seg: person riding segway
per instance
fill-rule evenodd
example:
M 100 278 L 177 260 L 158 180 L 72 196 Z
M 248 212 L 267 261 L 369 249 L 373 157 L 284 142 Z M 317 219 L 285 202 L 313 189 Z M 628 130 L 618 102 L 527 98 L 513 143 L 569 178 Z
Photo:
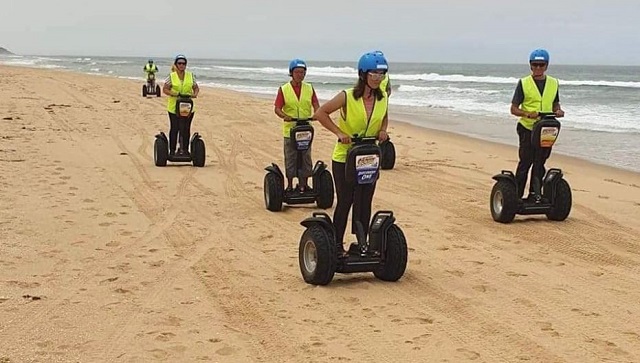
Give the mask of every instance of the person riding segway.
M 563 221 L 570 214 L 572 199 L 571 190 L 560 169 L 552 168 L 545 174 L 545 163 L 551 153 L 551 149 L 558 137 L 561 125 L 557 118 L 565 116 L 559 102 L 558 80 L 545 74 L 549 61 L 549 53 L 543 49 L 536 49 L 530 55 L 529 59 L 531 74 L 521 79 L 518 83 L 512 102 L 511 114 L 520 117 L 517 127 L 519 138 L 519 161 L 515 175 L 510 171 L 504 170 L 492 178 L 497 181 L 492 190 L 490 200 L 491 213 L 494 220 L 503 223 L 510 223 L 517 214 L 529 215 L 534 214 L 545 214 L 549 220 Z M 529 172 L 531 168 L 531 176 L 529 184 L 529 196 L 523 196 Z
M 275 102 L 274 113 L 283 119 L 283 127 L 285 171 L 287 182 L 286 190 L 284 186 L 284 176 L 277 164 L 273 163 L 265 168 L 267 172 L 264 178 L 264 195 L 266 208 L 271 211 L 281 211 L 283 202 L 290 205 L 299 204 L 316 203 L 319 208 L 330 208 L 333 204 L 334 196 L 333 179 L 324 162 L 318 160 L 312 169 L 311 147 L 314 135 L 314 129 L 310 124 L 313 113 L 319 106 L 315 92 L 312 85 L 303 81 L 306 75 L 307 65 L 302 59 L 294 59 L 289 64 L 289 73 L 291 80 L 280 87 Z M 308 186 L 308 177 L 312 177 L 313 187 Z M 294 188 L 293 182 L 294 177 L 298 179 L 299 184 Z
M 377 142 L 387 140 L 387 94 L 378 88 L 388 69 L 388 64 L 383 55 L 377 52 L 369 52 L 361 56 L 358 63 L 358 81 L 355 87 L 341 92 L 321 107 L 314 116 L 322 125 L 339 137 L 333 151 L 332 164 L 338 200 L 332 221 L 327 213 L 319 212 L 300 222 L 306 228 L 299 242 L 299 261 L 301 273 L 305 282 L 316 285 L 325 285 L 331 282 L 335 273 L 373 272 L 378 279 L 395 282 L 403 276 L 407 262 L 407 246 L 405 237 L 400 227 L 395 224 L 395 217 L 392 211 L 378 211 L 371 219 L 371 204 L 379 174 L 381 150 Z M 352 208 L 352 232 L 358 240 L 345 251 L 343 241 L 349 212 Z M 330 114 L 340 109 L 340 119 L 337 126 L 330 118 Z
M 169 140 L 163 132 L 157 133 L 154 145 L 154 159 L 156 166 L 166 166 L 167 161 L 178 162 L 192 162 L 194 166 L 203 167 L 205 163 L 205 143 L 197 132 L 190 139 L 190 128 L 195 110 L 193 99 L 199 95 L 199 89 L 194 75 L 186 70 L 187 58 L 183 55 L 177 55 L 174 61 L 177 70 L 171 73 L 165 81 L 163 89 L 164 93 L 169 96 L 167 103 L 167 107 L 170 123 Z M 180 146 L 176 154 L 176 147 L 178 143 L 178 135 L 180 139 Z M 191 152 L 188 151 L 191 145 Z

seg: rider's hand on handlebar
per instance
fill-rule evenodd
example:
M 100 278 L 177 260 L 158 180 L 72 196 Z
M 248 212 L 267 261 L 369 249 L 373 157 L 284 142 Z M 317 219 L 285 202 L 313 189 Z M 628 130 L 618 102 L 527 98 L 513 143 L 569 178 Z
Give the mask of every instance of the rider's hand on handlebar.
M 292 121 L 292 117 L 291 117 L 287 115 L 288 116 L 286 116 L 282 119 L 285 121 Z
M 554 112 L 557 118 L 558 117 L 564 117 L 564 111 L 560 109 L 559 109 Z
M 341 132 L 340 131 L 337 135 L 339 139 L 340 142 L 344 144 L 350 144 L 351 142 L 351 137 Z
M 526 114 L 527 118 L 533 119 L 537 119 L 539 115 L 538 112 L 531 112 Z
M 387 130 L 380 130 L 378 134 L 378 140 L 381 142 L 386 141 L 388 139 L 388 135 L 386 131 Z

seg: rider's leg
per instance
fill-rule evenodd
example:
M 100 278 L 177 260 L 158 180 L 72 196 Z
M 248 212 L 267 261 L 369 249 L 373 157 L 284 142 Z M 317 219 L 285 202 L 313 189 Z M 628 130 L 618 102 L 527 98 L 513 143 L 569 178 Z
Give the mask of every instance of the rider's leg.
M 182 128 L 180 129 L 181 145 L 182 150 L 184 154 L 189 154 L 189 140 L 191 135 L 190 134 L 190 128 L 194 114 L 195 113 L 191 113 L 188 118 L 188 119 L 183 122 L 182 123 Z
M 334 177 L 337 202 L 333 217 L 333 222 L 336 232 L 336 240 L 337 246 L 343 246 L 343 241 L 350 209 L 351 209 L 353 203 L 354 191 L 353 184 L 347 182 L 345 172 L 345 163 L 343 163 L 332 161 L 332 170 Z
M 296 174 L 296 162 L 297 152 L 294 148 L 294 143 L 289 137 L 284 137 L 283 147 L 285 163 L 285 173 L 287 180 L 287 190 L 292 190 L 293 186 L 293 180 Z
M 515 177 L 517 182 L 518 192 L 521 197 L 525 194 L 524 192 L 528 177 L 529 171 L 533 162 L 534 150 L 531 141 L 531 131 L 527 129 L 518 122 L 517 129 L 519 140 L 519 162 L 517 166 Z
M 169 112 L 170 125 L 169 138 L 169 151 L 170 155 L 174 155 L 175 153 L 176 147 L 179 128 L 177 118 L 175 114 Z
M 542 186 L 543 179 L 546 172 L 545 165 L 546 161 L 549 157 L 551 153 L 551 148 L 545 148 L 543 149 L 539 149 L 536 156 L 540 158 L 541 161 L 537 168 L 534 166 L 531 171 L 532 175 L 532 178 L 539 178 Z
M 310 176 L 311 178 L 312 172 L 312 164 L 311 149 L 307 149 L 302 155 L 302 174 L 300 178 L 299 176 L 299 181 L 302 189 L 308 188 L 308 180 Z
M 362 203 L 357 206 L 359 209 L 358 213 L 355 212 L 356 206 L 354 203 L 354 214 L 359 215 L 359 219 L 364 229 L 365 237 L 368 233 L 368 232 L 371 217 L 372 203 L 373 198 L 377 182 L 369 185 L 361 185 L 362 191 Z M 355 224 L 352 228 L 352 232 L 355 233 Z

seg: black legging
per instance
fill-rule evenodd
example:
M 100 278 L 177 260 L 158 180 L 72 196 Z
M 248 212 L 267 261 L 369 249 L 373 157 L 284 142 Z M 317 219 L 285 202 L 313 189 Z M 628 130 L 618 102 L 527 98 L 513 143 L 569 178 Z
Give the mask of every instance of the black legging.
M 530 167 L 531 169 L 531 178 L 538 177 L 542 184 L 542 179 L 546 171 L 544 165 L 551 152 L 551 148 L 539 149 L 535 149 L 532 144 L 532 131 L 525 128 L 522 124 L 518 123 L 517 126 L 517 131 L 519 138 L 519 163 L 518 163 L 515 175 L 519 192 L 521 197 L 526 197 L 524 194 Z M 531 168 L 535 157 L 541 158 L 541 162 L 538 166 L 538 168 Z M 533 190 L 531 183 L 530 182 L 529 188 L 530 194 Z
M 177 144 L 177 138 L 179 132 L 181 139 L 181 146 L 185 152 L 189 150 L 190 126 L 195 113 L 191 113 L 188 118 L 189 119 L 184 120 L 177 117 L 177 115 L 169 112 L 170 125 L 169 138 L 169 148 L 170 152 L 175 152 Z
M 353 204 L 354 206 L 352 216 L 352 233 L 356 232 L 355 225 L 355 221 L 360 220 L 366 235 L 368 232 L 371 215 L 372 200 L 374 195 L 376 183 L 361 186 L 362 193 L 357 197 L 361 197 L 361 202 L 354 205 L 356 194 L 355 181 L 347 181 L 345 174 L 345 163 L 332 161 L 332 168 L 335 184 L 337 199 L 337 204 L 334 211 L 333 220 L 336 231 L 336 241 L 338 246 L 344 245 L 343 244 L 349 212 Z

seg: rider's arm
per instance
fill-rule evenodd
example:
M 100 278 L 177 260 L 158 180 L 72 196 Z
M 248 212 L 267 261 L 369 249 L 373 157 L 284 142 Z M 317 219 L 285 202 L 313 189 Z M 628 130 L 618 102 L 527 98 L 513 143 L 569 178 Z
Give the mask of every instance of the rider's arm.
M 314 114 L 318 110 L 320 106 L 319 103 L 315 89 L 313 89 L 312 98 L 312 105 L 314 110 Z
M 274 103 L 274 113 L 284 121 L 291 121 L 291 118 L 282 111 L 282 109 L 284 106 L 284 95 L 283 95 L 281 87 L 280 87 L 277 94 L 276 99 Z
M 171 84 L 170 75 L 165 81 L 163 87 L 163 92 L 165 95 L 172 96 L 177 96 L 175 95 L 174 95 L 171 89 Z
M 524 117 L 533 118 L 537 117 L 537 113 L 530 113 L 523 111 L 520 107 L 524 100 L 524 93 L 521 81 L 518 81 L 518 84 L 514 93 L 512 100 L 510 111 L 511 114 L 518 117 Z
M 340 137 L 342 131 L 338 127 L 332 120 L 330 116 L 332 113 L 342 108 L 346 105 L 346 93 L 343 91 L 338 94 L 332 99 L 321 106 L 314 114 L 313 118 L 317 120 L 327 129 L 336 135 Z

